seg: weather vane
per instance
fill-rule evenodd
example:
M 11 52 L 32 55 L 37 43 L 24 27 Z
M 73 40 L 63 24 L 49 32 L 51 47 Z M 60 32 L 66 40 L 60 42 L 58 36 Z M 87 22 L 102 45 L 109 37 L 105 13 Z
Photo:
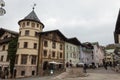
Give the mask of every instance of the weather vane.
M 33 7 L 33 11 L 35 9 L 36 3 L 34 3 Z

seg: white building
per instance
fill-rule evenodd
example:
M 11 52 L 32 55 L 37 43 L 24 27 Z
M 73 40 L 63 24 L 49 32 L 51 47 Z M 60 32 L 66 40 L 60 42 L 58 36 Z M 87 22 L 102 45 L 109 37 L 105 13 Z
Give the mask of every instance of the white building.
M 80 57 L 80 43 L 78 39 L 76 38 L 69 38 L 71 39 L 67 39 L 67 41 L 65 43 L 65 63 L 68 63 L 66 62 L 71 63 L 72 63 L 73 66 L 76 66 L 77 62 L 78 64 L 80 60 L 79 61 Z

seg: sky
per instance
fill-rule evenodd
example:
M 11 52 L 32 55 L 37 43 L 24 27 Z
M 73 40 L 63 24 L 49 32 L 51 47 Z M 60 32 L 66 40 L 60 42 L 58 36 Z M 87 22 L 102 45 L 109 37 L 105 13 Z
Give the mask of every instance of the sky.
M 6 10 L 6 14 L 4 16 L 0 16 L 0 28 L 3 27 L 1 28 L 9 29 L 14 31 L 19 32 L 19 28 L 18 21 L 22 19 L 28 15 L 32 10 L 34 3 L 36 4 L 35 9 L 35 11 L 37 15 L 40 20 L 45 26 L 46 27 L 42 30 L 45 31 L 58 29 L 68 38 L 77 37 L 81 43 L 86 42 L 99 42 L 100 45 L 106 45 L 114 43 L 114 37 L 113 33 L 115 29 L 116 22 L 120 6 L 120 0 L 3 0 L 5 1 L 5 5 L 4 9 Z

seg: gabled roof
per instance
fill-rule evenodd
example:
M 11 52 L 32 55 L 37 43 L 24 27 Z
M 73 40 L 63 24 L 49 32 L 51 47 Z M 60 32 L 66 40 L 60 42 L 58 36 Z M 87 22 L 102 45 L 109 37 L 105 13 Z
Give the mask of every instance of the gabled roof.
M 44 27 L 44 25 L 39 19 L 34 11 L 33 9 L 32 12 L 31 12 L 23 19 L 18 22 L 19 25 L 21 21 L 27 21 L 25 20 L 33 21 L 37 22 L 43 25 L 43 29 Z
M 68 37 L 67 42 L 77 45 L 81 45 L 81 42 L 75 37 L 71 38 L 69 38 Z
M 41 35 L 48 33 L 56 32 L 57 34 L 63 38 L 63 40 L 66 40 L 67 39 L 58 29 L 56 30 L 47 31 L 43 32 L 39 32 L 40 36 Z
M 6 32 L 10 33 L 17 36 L 18 34 L 18 32 L 12 31 L 7 29 L 1 28 L 0 29 L 0 37 Z

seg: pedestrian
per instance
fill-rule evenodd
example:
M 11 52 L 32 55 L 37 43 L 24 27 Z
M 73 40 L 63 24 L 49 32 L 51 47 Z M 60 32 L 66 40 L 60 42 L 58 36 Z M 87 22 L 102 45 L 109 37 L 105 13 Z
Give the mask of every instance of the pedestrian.
M 104 66 L 107 71 L 107 61 Z
M 87 65 L 85 63 L 83 67 L 83 72 L 86 73 L 87 73 L 86 68 L 87 70 Z

